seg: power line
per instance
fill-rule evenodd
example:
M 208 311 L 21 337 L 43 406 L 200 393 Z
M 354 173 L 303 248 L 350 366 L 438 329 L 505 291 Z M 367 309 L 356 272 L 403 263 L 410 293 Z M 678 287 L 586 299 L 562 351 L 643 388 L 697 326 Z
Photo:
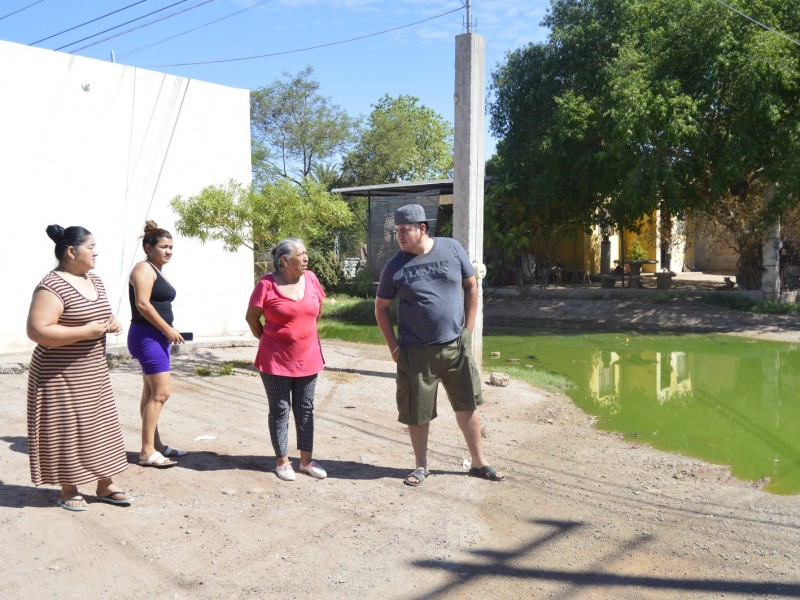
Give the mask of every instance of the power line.
M 148 0 L 139 0 L 139 1 L 114 11 L 93 19 L 59 32 L 31 43 L 28 45 L 32 46 L 63 34 L 74 30 L 102 19 L 147 1 Z
M 760 26 L 764 29 L 778 36 L 795 45 L 800 46 L 800 42 L 765 24 L 746 14 L 740 10 L 728 4 L 722 0 L 713 0 L 721 5 L 735 12 L 741 16 Z
M 117 55 L 118 58 L 122 58 L 134 54 L 152 47 L 193 32 L 231 17 L 236 16 L 244 12 L 251 10 L 274 0 L 262 0 L 262 1 L 243 9 L 234 12 L 196 27 L 171 36 Z
M 164 16 L 142 24 L 124 31 L 120 33 L 112 35 L 70 51 L 70 53 L 74 53 L 118 37 L 159 22 L 200 7 L 204 5 L 216 1 L 214 0 L 203 0 L 194 5 L 185 8 Z
M 147 65 L 142 68 L 155 68 L 202 65 L 244 61 L 302 52 L 317 49 L 339 45 L 380 35 L 421 24 L 462 10 L 464 6 L 415 22 L 399 26 L 385 30 L 343 40 L 302 48 L 259 55 L 207 61 L 153 65 Z
M 44 1 L 45 0 L 37 0 L 37 1 L 16 10 L 0 17 L 0 21 L 14 15 L 40 3 Z
M 164 7 L 123 23 L 75 41 L 54 49 L 57 51 L 62 50 L 67 47 L 74 45 L 127 25 L 135 22 L 173 7 L 184 3 L 190 0 L 180 0 Z

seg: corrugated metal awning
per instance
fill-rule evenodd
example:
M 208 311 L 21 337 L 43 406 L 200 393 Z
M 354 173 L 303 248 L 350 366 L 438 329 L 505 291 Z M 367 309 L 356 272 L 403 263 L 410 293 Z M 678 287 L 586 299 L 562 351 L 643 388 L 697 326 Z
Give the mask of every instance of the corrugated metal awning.
M 453 191 L 453 179 L 413 182 L 406 182 L 390 184 L 384 184 L 334 189 L 330 191 L 347 197 L 375 197 L 404 195 L 437 190 L 442 194 L 452 195 Z

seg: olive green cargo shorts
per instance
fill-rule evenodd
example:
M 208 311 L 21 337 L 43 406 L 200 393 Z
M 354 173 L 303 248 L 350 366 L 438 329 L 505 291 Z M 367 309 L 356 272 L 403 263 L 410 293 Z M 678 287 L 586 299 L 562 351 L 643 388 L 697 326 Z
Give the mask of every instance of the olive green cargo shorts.
M 407 425 L 425 425 L 437 416 L 437 399 L 438 385 L 441 380 L 454 412 L 472 411 L 483 402 L 480 378 L 472 356 L 472 333 L 465 327 L 461 336 L 450 343 L 407 346 L 400 347 L 397 363 L 397 385 L 396 400 L 399 414 L 398 421 Z

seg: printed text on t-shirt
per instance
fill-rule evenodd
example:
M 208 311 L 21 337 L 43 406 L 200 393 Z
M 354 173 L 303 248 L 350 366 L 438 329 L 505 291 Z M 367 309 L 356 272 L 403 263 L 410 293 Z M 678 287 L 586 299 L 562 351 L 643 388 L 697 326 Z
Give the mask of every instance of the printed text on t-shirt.
M 449 264 L 448 261 L 437 261 L 419 265 L 407 266 L 403 267 L 404 276 L 409 284 L 421 281 L 443 280 L 447 279 L 448 269 Z

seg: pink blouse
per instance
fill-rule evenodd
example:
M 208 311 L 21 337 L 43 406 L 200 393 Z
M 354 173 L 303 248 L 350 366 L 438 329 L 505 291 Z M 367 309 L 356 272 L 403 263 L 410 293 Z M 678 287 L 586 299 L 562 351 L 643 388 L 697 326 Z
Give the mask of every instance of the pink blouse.
M 254 365 L 259 371 L 275 375 L 293 377 L 309 376 L 320 372 L 325 367 L 317 330 L 317 320 L 325 293 L 313 272 L 307 270 L 304 274 L 305 286 L 303 298 L 299 300 L 288 298 L 281 293 L 272 274 L 267 274 L 257 283 L 249 301 L 249 306 L 261 307 L 264 317 L 264 327 Z

